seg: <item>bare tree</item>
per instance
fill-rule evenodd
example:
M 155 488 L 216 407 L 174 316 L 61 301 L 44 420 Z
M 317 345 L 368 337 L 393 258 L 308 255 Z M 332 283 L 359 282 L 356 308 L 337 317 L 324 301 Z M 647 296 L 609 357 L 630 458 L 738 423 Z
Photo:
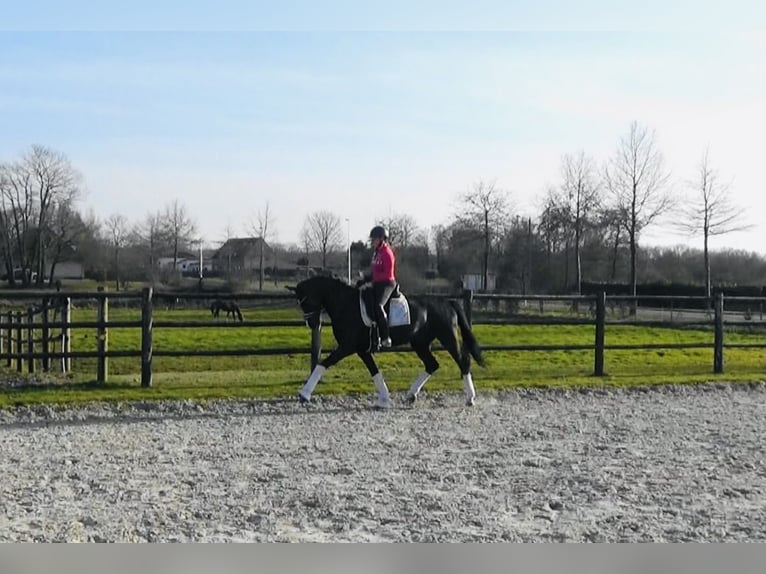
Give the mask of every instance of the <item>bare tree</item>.
M 31 194 L 26 192 L 25 179 L 17 164 L 0 164 L 0 229 L 2 233 L 2 249 L 6 271 L 10 285 L 15 285 L 15 268 L 19 265 L 23 270 L 28 268 L 28 254 L 25 248 L 24 243 L 30 227 L 33 205 Z
M 625 218 L 614 208 L 604 208 L 600 210 L 597 224 L 597 228 L 601 230 L 603 241 L 610 247 L 610 280 L 614 282 L 617 276 L 617 263 L 620 245 L 623 243 L 623 226 Z
M 493 241 L 501 238 L 509 220 L 509 202 L 508 193 L 495 186 L 495 182 L 485 182 L 481 180 L 474 185 L 472 190 L 461 197 L 462 205 L 461 212 L 456 215 L 456 219 L 465 225 L 480 231 L 483 239 L 482 268 L 482 290 L 486 291 L 488 283 L 489 265 L 489 257 Z
M 37 271 L 37 284 L 43 283 L 47 271 L 46 258 L 46 249 L 52 242 L 47 236 L 50 231 L 50 218 L 60 205 L 70 208 L 79 194 L 81 177 L 64 155 L 44 146 L 33 146 L 18 162 L 0 165 L 0 193 L 2 200 L 0 223 L 5 236 L 3 241 L 7 264 L 12 274 L 16 261 L 24 271 L 23 282 L 27 286 L 31 281 L 32 271 Z
M 441 272 L 441 266 L 447 247 L 448 242 L 447 240 L 445 226 L 441 224 L 431 226 L 430 235 L 432 239 L 432 246 L 429 244 L 429 250 L 433 247 L 434 262 L 431 266 L 431 269 L 435 269 L 437 272 Z
M 327 256 L 328 252 L 343 245 L 343 238 L 340 217 L 328 211 L 323 210 L 310 214 L 306 217 L 301 235 L 305 246 L 315 248 L 322 253 L 322 265 L 325 269 L 327 265 Z
M 265 207 L 257 212 L 256 216 L 250 224 L 250 229 L 253 235 L 260 238 L 259 267 L 259 290 L 263 290 L 265 267 L 265 242 L 273 226 L 274 222 L 273 214 L 271 212 L 269 202 L 266 202 Z
M 574 250 L 576 271 L 577 293 L 581 294 L 582 277 L 581 248 L 583 232 L 589 218 L 595 216 L 600 204 L 600 187 L 595 174 L 594 162 L 581 151 L 573 156 L 568 154 L 563 157 L 561 168 L 563 179 L 561 200 L 563 200 L 574 240 Z
M 730 185 L 720 181 L 718 172 L 710 166 L 709 151 L 707 148 L 699 164 L 697 180 L 688 184 L 694 189 L 694 194 L 685 205 L 682 211 L 682 216 L 676 225 L 682 231 L 692 235 L 703 234 L 703 252 L 705 271 L 705 292 L 707 297 L 711 297 L 711 272 L 709 252 L 709 237 L 716 236 L 747 229 L 753 226 L 739 223 L 745 214 L 744 208 L 736 206 L 732 201 L 729 193 Z
M 538 232 L 545 246 L 547 269 L 552 278 L 559 266 L 553 264 L 553 259 L 556 254 L 563 251 L 563 286 L 567 287 L 569 280 L 569 247 L 573 237 L 573 231 L 571 225 L 571 213 L 568 205 L 556 188 L 550 187 L 547 192 L 538 224 Z
M 177 265 L 179 250 L 188 246 L 193 239 L 196 231 L 196 225 L 189 215 L 184 205 L 176 199 L 166 206 L 163 216 L 167 234 L 173 253 L 173 271 L 177 271 Z
M 414 218 L 407 214 L 390 214 L 386 217 L 377 218 L 378 223 L 384 226 L 387 230 L 391 244 L 398 247 L 405 248 L 409 247 L 415 240 L 418 230 L 418 226 Z
M 56 267 L 65 252 L 74 253 L 83 236 L 86 232 L 86 225 L 81 216 L 71 203 L 57 203 L 52 211 L 48 225 L 47 242 L 46 251 L 50 257 L 49 270 L 50 268 L 49 285 L 53 286 Z
M 110 256 L 103 229 L 103 223 L 91 208 L 87 212 L 77 214 L 78 228 L 73 251 L 76 251 L 78 260 L 82 262 L 86 276 L 102 278 Z
M 115 274 L 115 287 L 118 292 L 120 288 L 120 258 L 119 260 L 120 251 L 126 242 L 129 231 L 128 223 L 127 219 L 124 215 L 115 213 L 109 216 L 104 223 L 106 231 L 108 235 L 107 240 L 110 244 L 113 250 Z
M 623 228 L 627 231 L 630 248 L 630 278 L 632 289 L 632 294 L 636 296 L 636 265 L 638 240 L 642 231 L 673 206 L 671 196 L 667 190 L 670 174 L 665 170 L 663 157 L 657 147 L 655 134 L 634 121 L 631 125 L 628 136 L 621 139 L 615 155 L 608 163 L 605 170 L 605 180 L 607 189 L 611 195 L 613 212 L 619 215 Z
M 46 271 L 46 246 L 48 242 L 45 237 L 49 227 L 49 219 L 52 212 L 60 205 L 71 206 L 80 192 L 81 175 L 73 168 L 68 158 L 63 154 L 43 146 L 33 146 L 29 153 L 22 158 L 22 163 L 30 175 L 30 179 L 37 204 L 37 232 L 35 236 L 34 250 L 37 266 L 37 283 L 41 285 L 44 280 Z
M 162 215 L 157 212 L 147 214 L 146 218 L 134 230 L 135 243 L 143 246 L 146 251 L 148 262 L 148 271 L 147 276 L 154 282 L 157 263 L 160 254 L 167 243 L 167 234 L 165 229 Z

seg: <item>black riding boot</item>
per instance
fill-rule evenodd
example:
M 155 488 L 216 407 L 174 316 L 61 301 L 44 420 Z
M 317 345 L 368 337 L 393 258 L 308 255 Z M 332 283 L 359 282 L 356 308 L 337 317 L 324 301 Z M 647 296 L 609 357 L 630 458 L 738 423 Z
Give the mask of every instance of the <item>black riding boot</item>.
M 388 318 L 384 310 L 380 305 L 376 309 L 376 322 L 378 327 L 379 341 L 379 347 L 386 348 L 390 348 L 392 344 L 389 331 Z
M 375 319 L 378 326 L 378 331 L 380 339 L 379 347 L 388 348 L 392 346 L 389 331 L 388 318 L 384 308 L 392 293 L 396 284 L 393 282 L 385 282 L 381 283 L 373 283 L 374 293 L 376 305 L 375 306 Z

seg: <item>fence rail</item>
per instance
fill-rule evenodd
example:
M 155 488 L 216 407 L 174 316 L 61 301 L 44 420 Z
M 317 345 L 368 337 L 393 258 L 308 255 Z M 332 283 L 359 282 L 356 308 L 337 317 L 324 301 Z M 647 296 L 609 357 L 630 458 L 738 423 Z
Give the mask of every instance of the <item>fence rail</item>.
M 6 366 L 22 372 L 26 361 L 28 373 L 34 373 L 39 360 L 43 371 L 51 370 L 52 360 L 59 360 L 62 372 L 71 372 L 71 359 L 97 358 L 97 380 L 103 384 L 108 378 L 110 358 L 141 358 L 141 386 L 152 386 L 153 357 L 194 357 L 280 355 L 309 353 L 312 369 L 321 355 L 321 325 L 312 331 L 309 347 L 288 347 L 236 349 L 155 350 L 153 346 L 154 329 L 255 328 L 292 327 L 305 325 L 303 320 L 279 320 L 224 322 L 209 320 L 154 321 L 154 302 L 173 300 L 195 301 L 217 299 L 235 299 L 239 301 L 293 300 L 293 295 L 286 293 L 209 293 L 201 294 L 175 293 L 144 288 L 140 291 L 108 292 L 102 289 L 94 292 L 6 291 L 0 297 L 5 302 L 34 302 L 23 312 L 17 309 L 0 313 L 0 361 L 5 358 Z M 484 294 L 466 291 L 457 295 L 439 295 L 435 297 L 462 301 L 469 323 L 488 325 L 590 325 L 594 327 L 593 344 L 544 345 L 484 345 L 483 349 L 489 351 L 593 351 L 594 376 L 603 376 L 605 350 L 713 349 L 712 364 L 714 374 L 724 371 L 724 348 L 741 349 L 766 348 L 766 343 L 724 343 L 724 326 L 752 326 L 753 320 L 739 321 L 732 316 L 726 319 L 724 301 L 757 306 L 760 312 L 759 324 L 763 324 L 763 312 L 766 297 L 733 297 L 725 299 L 721 293 L 711 300 L 695 296 L 608 296 L 604 293 L 588 296 Z M 605 344 L 606 327 L 623 326 L 667 327 L 678 325 L 672 321 L 673 312 L 684 312 L 675 305 L 694 303 L 705 309 L 703 317 L 683 322 L 683 326 L 713 328 L 713 339 L 711 343 Z M 546 317 L 517 314 L 511 317 L 471 320 L 482 304 L 498 305 L 501 301 L 516 306 L 537 303 L 542 315 L 545 302 L 557 304 L 567 302 L 576 308 L 587 306 L 590 317 Z M 109 328 L 141 329 L 140 349 L 109 350 Z M 671 320 L 636 320 L 634 315 L 637 301 L 670 304 Z M 141 320 L 109 320 L 109 300 L 118 300 L 141 305 Z M 94 329 L 96 334 L 96 350 L 71 350 L 71 329 Z M 98 314 L 96 321 L 71 321 L 72 300 L 94 303 Z M 632 318 L 607 320 L 607 305 L 630 304 Z M 396 348 L 381 352 L 402 352 Z M 42 337 L 34 338 L 38 330 Z

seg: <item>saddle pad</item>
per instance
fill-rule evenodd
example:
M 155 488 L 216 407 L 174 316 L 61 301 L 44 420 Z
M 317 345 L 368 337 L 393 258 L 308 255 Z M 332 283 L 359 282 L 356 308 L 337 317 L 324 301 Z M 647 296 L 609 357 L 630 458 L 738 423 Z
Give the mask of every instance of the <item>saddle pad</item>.
M 411 320 L 410 317 L 409 305 L 404 295 L 400 295 L 398 298 L 390 299 L 389 322 L 389 327 L 394 327 L 399 326 L 410 325 Z
M 389 300 L 389 327 L 410 325 L 411 321 L 408 301 L 402 293 L 398 298 L 393 298 Z M 365 326 L 370 327 L 374 324 L 373 319 L 369 316 L 365 302 L 362 290 L 360 290 L 360 295 L 359 299 L 361 316 Z

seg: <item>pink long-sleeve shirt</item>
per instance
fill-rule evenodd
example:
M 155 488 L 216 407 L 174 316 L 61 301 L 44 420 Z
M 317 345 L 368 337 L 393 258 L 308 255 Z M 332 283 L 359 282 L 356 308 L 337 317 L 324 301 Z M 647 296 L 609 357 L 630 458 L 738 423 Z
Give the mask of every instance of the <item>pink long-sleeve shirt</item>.
M 394 272 L 395 264 L 395 256 L 390 246 L 386 243 L 381 243 L 375 251 L 371 262 L 372 282 L 390 282 L 395 281 L 395 276 Z

